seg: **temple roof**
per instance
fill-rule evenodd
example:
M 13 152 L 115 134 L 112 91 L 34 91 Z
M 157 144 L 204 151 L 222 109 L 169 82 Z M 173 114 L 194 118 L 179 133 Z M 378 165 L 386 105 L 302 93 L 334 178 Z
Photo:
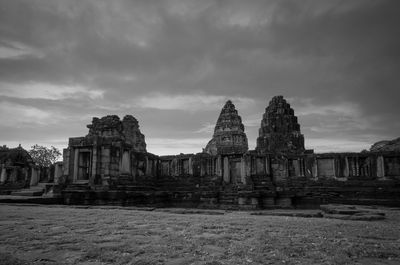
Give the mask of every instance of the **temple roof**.
M 274 96 L 272 99 L 266 109 L 261 122 L 261 126 L 259 130 L 259 136 L 257 139 L 257 145 L 256 150 L 262 153 L 300 153 L 304 152 L 304 137 L 301 133 L 297 117 L 294 115 L 294 111 L 282 96 Z
M 240 117 L 232 101 L 228 100 L 225 104 L 221 111 L 217 121 L 212 139 L 209 142 L 204 150 L 204 152 L 214 155 L 221 154 L 240 154 L 245 153 L 248 149 L 248 144 L 247 137 L 244 131 L 244 126 Z

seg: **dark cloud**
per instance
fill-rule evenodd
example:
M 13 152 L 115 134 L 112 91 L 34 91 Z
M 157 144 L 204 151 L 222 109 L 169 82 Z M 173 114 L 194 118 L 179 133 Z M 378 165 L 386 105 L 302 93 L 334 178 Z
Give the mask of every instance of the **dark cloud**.
M 267 1 L 67 1 L 15 0 L 0 3 L 0 103 L 3 110 L 15 104 L 15 109 L 22 117 L 6 124 L 13 124 L 18 132 L 18 126 L 30 126 L 32 135 L 60 138 L 74 135 L 61 134 L 62 128 L 72 128 L 71 133 L 85 134 L 85 124 L 94 116 L 132 113 L 138 118 L 148 139 L 205 139 L 212 134 L 201 129 L 214 122 L 225 98 L 245 98 L 239 105 L 239 113 L 253 125 L 256 116 L 260 120 L 265 107 L 272 96 L 281 94 L 290 99 L 293 107 L 300 110 L 299 118 L 307 139 L 345 139 L 350 142 L 361 138 L 365 142 L 373 142 L 382 138 L 399 136 L 400 124 L 396 122 L 396 116 L 400 111 L 399 73 L 400 65 L 399 2 L 394 0 L 371 1 L 365 0 L 344 1 L 338 0 L 325 1 L 317 0 L 295 1 L 283 0 Z M 203 110 L 182 105 L 182 96 L 194 100 L 208 100 L 221 105 L 214 107 L 206 103 Z M 14 141 L 11 126 L 3 129 L 1 141 Z M 249 144 L 254 145 L 258 126 L 248 126 Z M 42 116 L 38 123 L 26 124 L 30 111 Z M 143 99 L 150 100 L 158 100 L 146 106 L 140 104 Z M 164 102 L 172 102 L 178 106 L 176 110 Z M 45 89 L 38 89 L 41 85 L 57 92 L 51 93 Z M 19 93 L 9 92 L 13 89 L 26 90 Z M 36 128 L 41 126 L 46 130 L 39 133 Z M 310 110 L 323 110 L 323 115 Z M 62 93 L 63 88 L 71 93 Z M 29 92 L 30 85 L 36 87 Z M 37 96 L 31 94 L 38 90 Z M 342 107 L 347 111 L 338 111 Z

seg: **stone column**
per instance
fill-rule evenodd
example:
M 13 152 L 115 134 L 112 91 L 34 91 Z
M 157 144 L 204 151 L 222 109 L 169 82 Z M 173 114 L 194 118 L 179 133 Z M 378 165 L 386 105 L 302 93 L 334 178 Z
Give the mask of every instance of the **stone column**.
M 266 155 L 265 160 L 265 169 L 266 175 L 270 175 L 270 161 L 268 157 Z
M 6 179 L 7 177 L 6 172 L 6 168 L 3 166 L 1 169 L 0 183 L 5 183 L 7 179 Z
M 241 182 L 244 184 L 246 184 L 246 174 L 245 167 L 246 167 L 245 163 L 245 159 L 242 155 L 241 160 Z
M 230 178 L 229 165 L 229 161 L 228 157 L 224 157 L 223 166 L 224 167 L 223 178 L 225 183 L 230 183 Z
M 106 148 L 102 149 L 102 158 L 101 160 L 102 166 L 104 169 L 104 175 L 108 177 L 109 177 L 110 173 L 110 150 L 109 148 Z
M 55 163 L 54 166 L 55 167 L 54 170 L 54 181 L 52 181 L 56 184 L 58 184 L 60 176 L 61 176 L 60 171 L 61 173 L 60 165 L 59 163 Z
M 91 172 L 92 170 L 91 178 L 94 180 L 97 174 L 97 146 L 94 146 L 92 152 L 92 168 Z
M 151 175 L 151 169 L 149 160 L 148 156 L 145 157 L 146 161 L 146 174 L 147 176 Z
M 64 149 L 63 150 L 63 175 L 68 176 L 69 176 L 69 171 L 70 161 L 69 157 L 70 159 L 70 149 L 68 148 Z
M 174 157 L 171 163 L 171 174 L 172 176 L 176 176 L 180 175 L 178 173 L 178 160 L 175 158 Z
M 332 158 L 332 164 L 333 172 L 333 176 L 336 177 L 337 176 L 336 171 L 336 162 L 335 164 L 336 158 Z
M 221 161 L 221 156 L 218 156 L 217 158 L 216 169 L 216 173 L 218 176 L 222 176 L 222 172 Z
M 315 158 L 313 166 L 313 176 L 315 179 L 318 178 L 318 162 L 317 158 Z
M 47 173 L 47 182 L 50 182 L 51 176 L 51 166 L 48 166 L 47 170 L 48 168 Z
M 188 171 L 189 175 L 193 175 L 193 168 L 192 157 L 189 157 L 188 166 Z
M 25 183 L 27 183 L 29 179 L 29 177 L 28 168 L 24 167 L 22 170 L 24 178 Z
M 101 181 L 103 186 L 107 187 L 109 186 L 110 176 L 110 147 L 106 146 L 107 147 L 102 146 L 101 148 L 100 165 L 100 169 Z M 135 170 L 136 172 L 136 168 L 135 166 Z
M 34 167 L 32 167 L 31 175 L 30 186 L 36 186 L 38 183 L 38 173 L 36 168 Z
M 349 166 L 348 157 L 345 157 L 345 164 L 344 173 L 344 177 L 348 178 L 349 176 Z
M 356 159 L 355 158 L 356 161 L 355 163 L 356 171 L 355 173 L 357 177 L 358 176 L 360 175 L 359 168 L 359 160 L 357 156 Z
M 378 156 L 377 161 L 377 172 L 376 174 L 378 179 L 384 179 L 385 177 L 385 175 L 384 160 L 383 156 Z
M 79 150 L 77 149 L 75 149 L 74 156 L 74 163 L 73 178 L 74 183 L 78 178 L 78 171 L 79 155 Z
M 251 175 L 256 175 L 257 173 L 257 157 L 255 157 L 251 156 L 250 163 L 250 171 Z

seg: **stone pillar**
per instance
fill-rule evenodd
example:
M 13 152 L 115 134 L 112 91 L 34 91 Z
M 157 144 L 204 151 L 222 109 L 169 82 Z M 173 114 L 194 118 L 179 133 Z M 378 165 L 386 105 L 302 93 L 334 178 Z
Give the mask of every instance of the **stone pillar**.
M 359 168 L 359 160 L 357 156 L 355 159 L 356 160 L 355 165 L 356 169 L 356 173 L 355 171 L 356 176 L 359 176 L 360 175 Z
M 217 159 L 216 167 L 217 167 L 216 173 L 218 176 L 222 176 L 222 171 L 221 160 L 221 156 L 218 156 Z
M 36 168 L 32 167 L 31 174 L 30 186 L 36 186 L 38 183 L 38 173 Z
M 250 174 L 252 175 L 256 175 L 257 173 L 257 168 L 256 170 L 257 164 L 257 157 L 255 157 L 251 156 L 250 163 Z
M 377 172 L 376 174 L 378 179 L 384 179 L 385 177 L 385 175 L 384 160 L 383 156 L 378 156 L 377 161 Z
M 24 182 L 25 180 L 25 185 L 27 185 L 29 180 L 29 175 L 28 168 L 24 167 L 22 170 L 23 174 Z
M 58 184 L 60 176 L 62 175 L 60 174 L 61 172 L 60 164 L 59 163 L 55 163 L 54 166 L 55 167 L 54 172 L 54 183 L 57 184 Z
M 146 174 L 147 176 L 151 175 L 151 171 L 150 162 L 148 156 L 145 157 L 146 165 Z
M 94 146 L 92 152 L 92 168 L 91 170 L 92 174 L 91 179 L 93 179 L 94 180 L 97 174 L 97 155 L 98 157 L 97 150 L 97 146 Z
M 6 179 L 7 177 L 6 172 L 6 168 L 3 166 L 1 170 L 0 183 L 5 183 L 7 179 Z
M 318 178 L 318 162 L 317 158 L 315 158 L 312 171 L 313 171 L 313 176 L 315 179 Z
M 75 149 L 74 156 L 74 163 L 73 178 L 74 183 L 78 178 L 78 171 L 79 155 L 79 150 L 77 149 Z
M 201 158 L 200 161 L 199 165 L 200 167 L 200 176 L 204 176 L 206 174 L 206 170 L 204 165 L 208 162 L 204 162 L 208 160 L 205 158 Z
M 178 160 L 175 158 L 173 158 L 173 159 L 170 165 L 171 165 L 171 174 L 172 176 L 176 176 L 180 175 L 178 173 L 178 164 L 177 166 Z
M 224 167 L 223 174 L 223 178 L 225 183 L 230 183 L 230 178 L 229 165 L 229 161 L 228 157 L 224 157 L 223 164 L 223 169 Z
M 104 170 L 104 175 L 108 177 L 110 174 L 110 149 L 106 148 L 105 147 L 102 151 L 102 158 L 101 160 L 102 166 Z
M 69 176 L 69 172 L 70 160 L 69 161 L 70 155 L 70 149 L 68 148 L 64 149 L 63 150 L 63 175 L 68 176 Z
M 348 157 L 345 157 L 345 164 L 344 173 L 344 177 L 348 178 L 349 176 L 349 166 Z
M 265 160 L 265 169 L 266 175 L 270 175 L 270 161 L 268 157 L 266 155 Z
M 193 164 L 192 157 L 189 157 L 188 166 L 188 171 L 189 175 L 193 175 Z
M 332 161 L 333 175 L 335 178 L 337 176 L 336 171 L 336 162 L 335 164 L 336 158 L 332 158 L 332 160 L 330 161 Z
M 241 182 L 244 184 L 246 184 L 246 176 L 245 167 L 246 167 L 245 163 L 245 159 L 242 155 L 241 160 Z
M 51 166 L 47 167 L 47 182 L 50 182 L 51 178 Z

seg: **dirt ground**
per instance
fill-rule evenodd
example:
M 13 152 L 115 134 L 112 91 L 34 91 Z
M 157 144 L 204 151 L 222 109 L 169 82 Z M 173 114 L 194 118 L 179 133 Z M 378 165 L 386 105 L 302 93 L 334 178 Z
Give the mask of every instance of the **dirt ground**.
M 154 264 L 180 265 L 187 264 L 202 264 L 207 265 L 234 264 L 400 264 L 400 210 L 383 208 L 387 218 L 379 221 L 355 221 L 319 218 L 311 218 L 259 215 L 250 215 L 250 212 L 198 211 L 166 211 L 159 210 L 147 211 L 115 207 L 81 207 L 1 204 L 0 209 L 0 264 L 133 264 L 137 265 Z

